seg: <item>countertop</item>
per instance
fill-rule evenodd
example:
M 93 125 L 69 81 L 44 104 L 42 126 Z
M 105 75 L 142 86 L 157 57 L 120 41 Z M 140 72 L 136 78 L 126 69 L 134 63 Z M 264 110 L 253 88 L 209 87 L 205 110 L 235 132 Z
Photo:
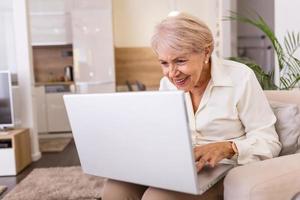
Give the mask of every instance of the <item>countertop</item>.
M 35 86 L 39 86 L 52 85 L 71 85 L 75 83 L 72 81 L 68 81 L 70 82 L 35 82 Z

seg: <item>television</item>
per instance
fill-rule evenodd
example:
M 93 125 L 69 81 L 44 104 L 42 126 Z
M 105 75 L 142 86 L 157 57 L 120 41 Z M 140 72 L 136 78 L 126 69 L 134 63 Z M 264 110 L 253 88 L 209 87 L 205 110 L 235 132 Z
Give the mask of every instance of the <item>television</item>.
M 13 105 L 12 92 L 11 75 L 9 71 L 0 71 L 0 129 L 11 128 L 14 126 L 14 116 Z

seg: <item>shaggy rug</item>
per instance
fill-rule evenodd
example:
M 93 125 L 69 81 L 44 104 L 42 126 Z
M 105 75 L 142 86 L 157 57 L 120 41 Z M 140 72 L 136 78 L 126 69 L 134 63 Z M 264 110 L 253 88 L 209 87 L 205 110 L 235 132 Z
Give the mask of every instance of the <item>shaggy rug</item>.
M 39 139 L 40 151 L 43 152 L 59 152 L 63 151 L 70 142 L 73 139 L 71 138 L 48 138 L 46 139 Z
M 5 196 L 4 196 L 3 200 L 55 200 L 92 200 L 101 199 L 102 190 L 105 180 L 104 178 L 87 175 L 82 172 L 81 167 L 58 167 L 56 168 L 39 168 L 35 169 L 23 180 L 12 190 Z

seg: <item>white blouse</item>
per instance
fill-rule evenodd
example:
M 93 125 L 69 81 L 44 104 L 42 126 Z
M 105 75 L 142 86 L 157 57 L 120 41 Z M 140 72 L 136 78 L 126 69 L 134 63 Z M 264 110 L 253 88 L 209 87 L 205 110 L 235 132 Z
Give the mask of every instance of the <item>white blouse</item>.
M 227 60 L 220 60 L 212 55 L 211 75 L 211 79 L 208 84 L 202 98 L 199 107 L 194 115 L 190 94 L 186 92 L 186 98 L 190 127 L 192 134 L 192 138 L 194 145 L 201 145 L 214 142 L 227 141 L 234 141 L 238 150 L 237 164 L 246 164 L 255 161 L 261 160 L 278 156 L 282 147 L 274 126 L 276 119 L 264 94 L 252 70 L 243 64 Z M 178 90 L 165 76 L 160 83 L 160 90 Z

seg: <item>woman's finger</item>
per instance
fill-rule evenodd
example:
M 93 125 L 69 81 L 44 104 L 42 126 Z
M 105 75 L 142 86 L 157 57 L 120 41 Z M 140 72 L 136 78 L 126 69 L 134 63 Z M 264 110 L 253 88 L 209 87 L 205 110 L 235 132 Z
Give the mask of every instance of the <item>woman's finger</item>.
M 202 147 L 198 146 L 194 148 L 194 153 L 195 161 L 198 161 L 205 153 L 205 152 Z
M 197 164 L 197 170 L 198 172 L 201 171 L 206 164 L 209 163 L 212 158 L 212 156 L 210 152 L 208 152 L 201 157 L 200 158 Z
M 206 160 L 205 160 L 202 158 L 200 158 L 196 164 L 197 172 L 201 171 L 205 165 L 206 164 Z

